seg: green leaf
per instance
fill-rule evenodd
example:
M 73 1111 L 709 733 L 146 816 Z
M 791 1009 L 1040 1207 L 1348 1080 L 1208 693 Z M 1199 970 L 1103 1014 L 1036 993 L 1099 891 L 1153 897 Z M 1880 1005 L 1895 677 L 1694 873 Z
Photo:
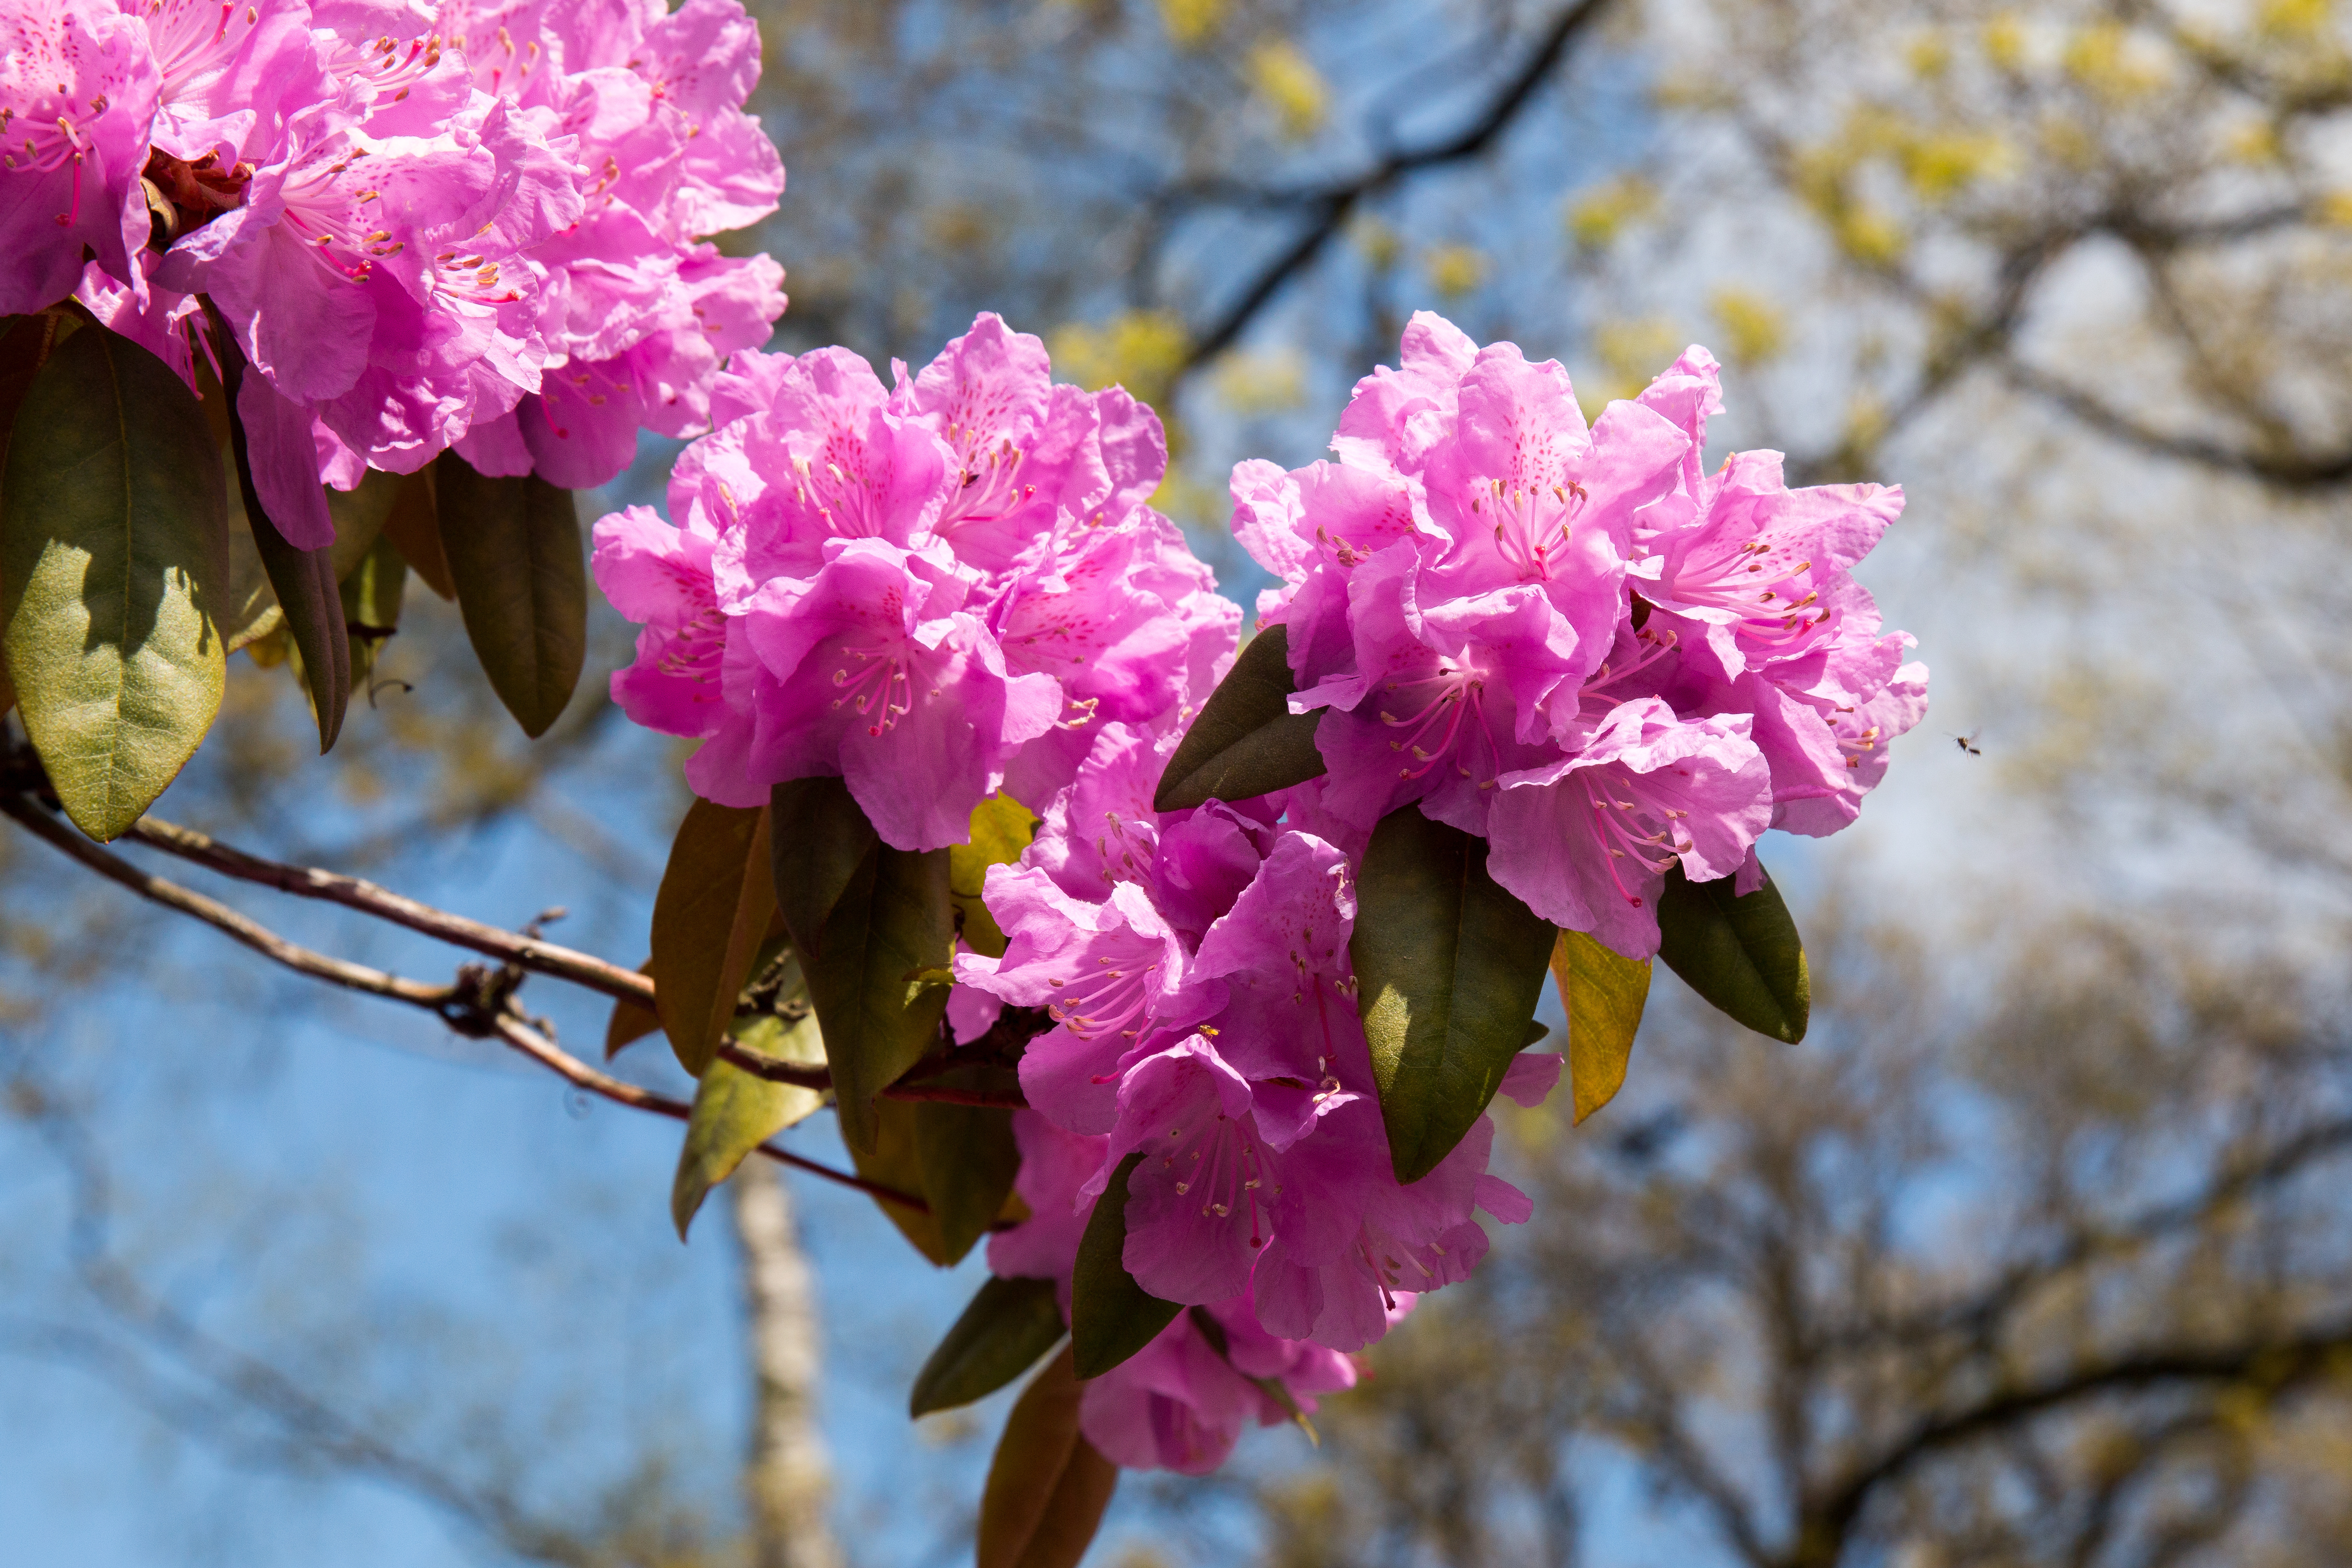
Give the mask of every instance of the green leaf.
M 1123 1158 L 1096 1205 L 1082 1237 L 1074 1276 L 1071 1332 L 1078 1375 L 1087 1378 L 1097 1377 L 1123 1363 L 1152 1341 L 1181 1310 L 1181 1305 L 1151 1296 L 1130 1276 L 1122 1260 L 1127 1232 L 1125 1212 L 1129 1177 L 1145 1156 L 1140 1150 Z
M 923 1180 L 918 1102 L 883 1099 L 868 1110 L 873 1135 L 871 1148 L 848 1147 L 857 1174 L 899 1192 L 921 1194 Z M 929 1261 L 944 1268 L 951 1262 L 936 1215 L 877 1195 L 876 1205 L 908 1240 Z
M 1677 865 L 1667 871 L 1657 906 L 1662 940 L 1659 957 L 1705 1000 L 1750 1029 L 1793 1045 L 1803 1037 L 1809 1023 L 1810 981 L 1801 939 L 1775 884 L 1768 877 L 1763 886 L 1743 898 L 1735 895 L 1733 877 L 1692 884 Z
M 825 922 L 878 837 L 840 777 L 821 777 L 787 781 L 772 787 L 770 805 L 773 879 L 780 911 L 798 950 L 812 956 L 821 953 Z
M 608 1061 L 629 1044 L 662 1029 L 658 1013 L 653 1008 L 625 998 L 615 999 L 608 1022 L 604 1044 L 605 1058 Z M 658 982 L 650 958 L 639 966 L 639 973 L 656 980 L 658 996 Z
M 529 735 L 536 739 L 553 724 L 572 697 L 584 661 L 586 582 L 580 525 L 572 495 L 536 477 L 495 478 L 479 475 L 455 450 L 444 452 L 434 464 L 434 493 L 439 534 L 470 641 L 498 696 Z
M 722 1059 L 713 1059 L 698 1082 L 671 1194 L 671 1213 L 681 1240 L 709 1190 L 731 1175 L 743 1159 L 767 1139 L 813 1114 L 824 1103 L 823 1091 L 768 1080 Z M 744 1047 L 782 1060 L 816 1065 L 824 1059 L 813 1018 L 791 1021 L 771 1015 L 745 1019 L 732 1033 Z
M 422 581 L 444 601 L 455 601 L 457 595 L 448 563 L 441 544 L 429 468 L 400 478 L 381 528 L 383 537 L 390 539 Z
M 1164 811 L 1197 806 L 1213 798 L 1228 801 L 1249 799 L 1322 775 L 1328 768 L 1314 741 L 1321 713 L 1291 714 L 1286 703 L 1295 688 L 1287 659 L 1286 627 L 1277 625 L 1262 631 L 1243 648 L 1232 670 L 1210 696 L 1165 770 L 1155 793 L 1154 809 Z
M 1540 994 L 1555 930 L 1490 878 L 1486 840 L 1424 816 L 1415 805 L 1388 814 L 1375 828 L 1361 867 L 1350 952 L 1377 1088 L 1397 1179 L 1410 1184 L 1433 1170 L 1476 1123 L 1521 1047 Z
M 992 1460 L 980 1512 L 975 1568 L 1076 1568 L 1096 1534 L 1118 1480 L 1118 1469 L 1094 1449 L 1078 1430 L 1083 1391 L 1066 1351 L 1046 1365 L 1015 1404 Z
M 374 542 L 341 583 L 340 596 L 349 639 L 349 648 L 353 681 L 363 688 L 370 681 L 383 644 L 398 631 L 409 567 L 397 547 L 379 531 Z
M 251 468 L 247 435 L 235 411 L 247 365 L 236 339 L 215 312 L 215 341 L 219 347 L 223 410 L 227 414 L 234 470 L 247 530 L 300 663 L 318 727 L 321 754 L 332 749 L 346 715 L 352 673 L 333 543 L 311 549 L 296 548 L 286 537 L 261 502 Z
M 650 970 L 656 977 L 656 1010 L 682 1068 L 699 1079 L 733 1016 L 735 998 L 749 977 L 751 963 L 773 907 L 764 873 L 763 810 L 722 806 L 697 798 L 678 828 L 658 889 L 652 921 Z M 747 939 L 738 933 L 756 921 Z
M 950 987 L 922 974 L 949 964 L 953 931 L 947 849 L 916 852 L 897 849 L 877 839 L 853 872 L 823 925 L 815 950 L 801 947 L 832 1070 L 843 1137 L 853 1150 L 871 1150 L 876 1135 L 875 1098 L 925 1054 L 936 1041 Z
M 369 468 L 357 487 L 349 492 L 324 486 L 324 494 L 337 533 L 331 548 L 337 583 L 346 582 L 377 547 L 390 515 L 404 486 L 412 482 L 412 478 Z
M 1579 1123 L 1608 1103 L 1622 1087 L 1633 1041 L 1644 1011 L 1653 967 L 1648 961 L 1625 958 L 1583 932 L 1559 931 L 1549 963 L 1569 1020 L 1568 1068 L 1572 1088 L 1574 1121 Z
M 1011 1192 L 1020 1162 L 1009 1110 L 932 1101 L 915 1101 L 923 1194 L 939 1225 L 942 1248 L 950 1262 L 960 1259 L 996 1218 Z
M 63 341 L 35 378 L 19 410 L 0 485 L 0 613 L 5 647 L 26 728 L 70 818 L 95 838 L 110 839 L 128 828 L 176 775 L 201 742 L 220 705 L 226 654 L 216 617 L 228 580 L 225 479 L 203 412 L 183 382 L 151 353 L 116 333 L 88 330 Z
M 1056 1300 L 1055 1281 L 1047 1279 L 991 1277 L 983 1285 L 919 1371 L 910 1393 L 910 1415 L 914 1417 L 977 1402 L 1013 1381 L 1060 1343 L 1066 1331 Z
M 991 958 L 1002 958 L 1007 941 L 982 898 L 988 867 L 1015 862 L 1033 839 L 1038 822 L 1029 809 L 1002 792 L 982 802 L 973 811 L 970 824 L 970 843 L 950 847 L 950 889 L 960 933 L 970 949 Z

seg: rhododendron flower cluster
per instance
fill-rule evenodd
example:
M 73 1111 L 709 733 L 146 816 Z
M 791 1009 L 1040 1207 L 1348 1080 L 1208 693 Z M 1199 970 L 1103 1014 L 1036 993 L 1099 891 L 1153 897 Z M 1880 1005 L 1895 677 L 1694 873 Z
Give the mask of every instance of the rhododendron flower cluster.
M 997 790 L 1041 802 L 1070 782 L 1097 733 L 1116 723 L 1165 731 L 1230 661 L 1241 617 L 1171 522 L 1146 505 L 1166 467 L 1159 420 L 1122 391 L 1055 385 L 1043 344 L 986 314 L 918 375 L 898 365 L 887 389 L 861 358 L 837 348 L 793 356 L 739 353 L 714 395 L 719 426 L 680 457 L 668 489 L 672 524 L 642 506 L 604 519 L 595 528 L 594 572 L 614 605 L 645 625 L 635 664 L 614 678 L 614 696 L 639 723 L 705 742 L 687 765 L 696 792 L 725 805 L 762 805 L 778 782 L 839 775 L 886 843 L 925 850 L 967 840 L 971 811 Z
M 1912 638 L 1882 631 L 1875 605 L 1849 573 L 1901 510 L 1901 491 L 1865 483 L 1790 490 L 1776 452 L 1737 453 L 1711 474 L 1703 464 L 1707 416 L 1722 410 L 1716 362 L 1694 347 L 1633 402 L 1612 404 L 1589 429 L 1562 368 L 1527 363 L 1513 343 L 1479 347 L 1444 320 L 1423 312 L 1405 331 L 1402 362 L 1360 382 L 1332 440 L 1335 459 L 1290 472 L 1259 460 L 1235 468 L 1236 533 L 1283 584 L 1261 597 L 1260 623 L 1286 626 L 1297 712 L 1322 712 L 1315 741 L 1329 767 L 1324 805 L 1361 830 L 1403 805 L 1488 840 L 1490 874 L 1541 917 L 1638 958 L 1658 951 L 1657 891 L 1674 865 L 1695 882 L 1732 876 L 1742 892 L 1761 881 L 1751 847 L 1767 826 L 1822 836 L 1848 825 L 1885 769 L 1886 744 L 1925 712 L 1927 669 L 1903 661 Z
M 1383 817 L 1412 809 L 1489 840 L 1488 873 L 1541 917 L 1639 957 L 1659 949 L 1656 901 L 1664 878 L 1761 879 L 1752 846 L 1769 826 L 1821 835 L 1846 825 L 1924 704 L 1926 677 L 1848 573 L 1900 509 L 1900 493 L 1866 485 L 1790 490 L 1771 453 L 1703 464 L 1706 418 L 1721 409 L 1715 363 L 1697 349 L 1589 429 L 1563 372 L 1420 315 L 1401 363 L 1360 383 L 1326 462 L 1291 472 L 1254 461 L 1235 469 L 1236 532 L 1283 583 L 1260 600 L 1261 624 L 1284 626 L 1297 714 L 1313 714 L 1325 773 L 1245 799 L 1160 811 L 1153 804 L 1193 718 L 1234 660 L 1238 620 L 1175 529 L 1147 504 L 1166 463 L 1157 420 L 1123 393 L 1055 386 L 1042 346 L 986 314 L 918 375 L 897 364 L 891 387 L 845 351 L 735 357 L 712 395 L 718 427 L 682 456 L 666 520 L 637 507 L 597 525 L 598 579 L 644 631 L 614 694 L 640 723 L 703 742 L 687 765 L 696 791 L 725 805 L 761 805 L 780 782 L 837 774 L 887 844 L 916 851 L 967 841 L 972 810 L 999 790 L 1036 808 L 1034 837 L 980 889 L 1002 953 L 957 944 L 945 1026 L 961 1044 L 990 1037 L 1009 1008 L 1038 1022 L 1018 1051 L 1018 1192 L 1031 1216 L 990 1240 L 996 1274 L 1053 1280 L 1066 1321 L 1079 1319 L 1078 1259 L 1103 1204 L 1118 1204 L 1118 1264 L 1174 1315 L 1141 1350 L 1087 1383 L 1080 1425 L 1097 1450 L 1125 1466 L 1213 1469 L 1248 1425 L 1303 1416 L 1423 1294 L 1466 1278 L 1490 1246 L 1485 1221 L 1524 1223 L 1530 1200 L 1489 1168 L 1496 1128 L 1485 1114 L 1418 1180 L 1399 1179 L 1351 954 L 1363 867 Z M 1488 1089 L 1532 1107 L 1555 1087 L 1561 1058 L 1520 1053 Z
M 403 0 L 33 0 L 8 9 L 0 75 L 0 312 L 23 314 L 76 297 L 104 323 L 153 349 L 192 380 L 202 296 L 257 374 L 244 379 L 238 405 L 262 500 L 289 539 L 306 549 L 332 538 L 318 479 L 349 489 L 368 468 L 410 473 L 454 445 L 483 473 L 528 473 L 575 489 L 609 480 L 630 458 L 640 425 L 680 436 L 708 422 L 711 382 L 728 353 L 762 341 L 785 305 L 772 259 L 724 258 L 705 238 L 772 212 L 784 181 L 779 156 L 741 107 L 758 73 L 758 30 L 735 0 L 614 0 L 406 3 Z

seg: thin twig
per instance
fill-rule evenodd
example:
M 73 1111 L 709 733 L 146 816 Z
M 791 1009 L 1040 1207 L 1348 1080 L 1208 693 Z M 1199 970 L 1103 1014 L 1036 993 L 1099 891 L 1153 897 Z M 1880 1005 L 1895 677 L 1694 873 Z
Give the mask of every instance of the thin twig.
M 1480 156 L 1500 137 L 1565 55 L 1571 42 L 1606 10 L 1611 0 L 1576 0 L 1560 12 L 1531 53 L 1475 119 L 1453 134 L 1418 148 L 1391 153 L 1356 175 L 1324 185 L 1286 190 L 1225 184 L 1204 186 L 1181 193 L 1207 205 L 1245 207 L 1290 207 L 1309 215 L 1308 224 L 1289 247 L 1257 274 L 1233 305 L 1194 340 L 1178 374 L 1192 372 L 1231 345 L 1291 279 L 1313 262 L 1359 205 L 1417 172 Z
M 473 1037 L 493 1037 L 552 1070 L 580 1089 L 633 1109 L 684 1121 L 691 1117 L 691 1105 L 604 1074 L 572 1057 L 515 1013 L 511 994 L 522 978 L 519 966 L 497 974 L 469 964 L 454 985 L 435 986 L 323 954 L 289 941 L 234 910 L 170 881 L 147 874 L 54 819 L 21 795 L 0 791 L 0 812 L 88 868 L 159 905 L 197 918 L 298 973 L 431 1011 L 454 1031 Z M 925 1214 L 930 1211 L 925 1199 L 762 1142 L 758 1151 L 777 1162 Z
M 454 988 L 429 985 L 323 954 L 287 941 L 247 917 L 205 896 L 140 870 L 50 816 L 20 795 L 0 792 L 0 811 L 47 842 L 101 875 L 157 903 L 210 924 L 276 962 L 302 973 L 345 987 L 440 1012 L 457 995 Z
M 649 1008 L 654 1005 L 655 984 L 648 976 L 590 954 L 477 921 L 411 900 L 364 879 L 312 868 L 287 864 L 247 853 L 198 832 L 152 817 L 142 817 L 124 836 L 226 875 L 299 896 L 341 904 L 536 973 L 547 974 Z

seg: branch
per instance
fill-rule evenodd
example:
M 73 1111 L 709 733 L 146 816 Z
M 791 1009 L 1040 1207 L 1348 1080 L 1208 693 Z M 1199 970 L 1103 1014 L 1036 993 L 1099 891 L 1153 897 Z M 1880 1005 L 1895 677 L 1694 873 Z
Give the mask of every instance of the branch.
M 1223 206 L 1300 209 L 1309 216 L 1308 226 L 1248 285 L 1238 300 L 1194 341 L 1177 374 L 1189 374 L 1233 344 L 1263 309 L 1294 276 L 1312 263 L 1360 203 L 1422 170 L 1474 158 L 1483 153 L 1509 126 L 1575 40 L 1607 7 L 1611 0 L 1575 0 L 1557 18 L 1528 59 L 1473 121 L 1452 136 L 1417 149 L 1393 153 L 1353 177 L 1322 185 L 1285 190 L 1220 182 L 1193 187 L 1182 194 L 1196 202 Z
M 2173 1384 L 2244 1384 L 2273 1393 L 2327 1371 L 2352 1347 L 2352 1321 L 2285 1340 L 2264 1340 L 2215 1351 L 2158 1351 L 2126 1356 L 1986 1397 L 1973 1405 L 1921 1420 L 1881 1455 L 1806 1510 L 1801 1538 L 1822 1555 L 1808 1559 L 1830 1563 L 1872 1492 L 1936 1452 L 2104 1394 Z
M 2238 448 L 2197 437 L 2172 434 L 2151 427 L 2082 389 L 2010 357 L 2003 360 L 2001 372 L 2016 387 L 2051 402 L 2099 432 L 2147 453 L 2252 478 L 2291 490 L 2333 489 L 2352 480 L 2352 449 L 2315 454 L 2298 452 L 2274 453 Z
M 516 1009 L 512 998 L 523 977 L 519 965 L 494 972 L 475 964 L 461 967 L 456 984 L 435 986 L 326 955 L 288 941 L 236 910 L 170 881 L 149 875 L 55 820 L 21 795 L 0 791 L 0 812 L 88 868 L 162 906 L 197 918 L 298 973 L 431 1011 L 455 1032 L 474 1038 L 495 1038 L 554 1071 L 575 1087 L 626 1107 L 683 1121 L 690 1119 L 690 1105 L 599 1071 L 564 1051 Z M 930 1211 L 925 1199 L 800 1156 L 767 1142 L 758 1152 L 782 1163 L 925 1214 Z
M 302 897 L 337 903 L 536 973 L 541 973 L 649 1008 L 654 1005 L 655 985 L 651 978 L 594 956 L 461 917 L 421 903 L 360 879 L 268 859 L 225 845 L 206 835 L 151 817 L 142 817 L 124 836 L 226 875 Z

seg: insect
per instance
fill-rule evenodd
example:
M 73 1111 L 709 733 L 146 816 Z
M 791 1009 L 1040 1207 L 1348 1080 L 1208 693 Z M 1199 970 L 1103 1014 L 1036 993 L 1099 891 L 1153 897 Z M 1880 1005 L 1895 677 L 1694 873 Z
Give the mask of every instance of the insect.
M 1960 751 L 1971 756 L 1982 756 L 1981 751 L 1976 742 L 1982 731 L 1981 727 L 1965 736 L 1955 734 L 1951 736 Z

